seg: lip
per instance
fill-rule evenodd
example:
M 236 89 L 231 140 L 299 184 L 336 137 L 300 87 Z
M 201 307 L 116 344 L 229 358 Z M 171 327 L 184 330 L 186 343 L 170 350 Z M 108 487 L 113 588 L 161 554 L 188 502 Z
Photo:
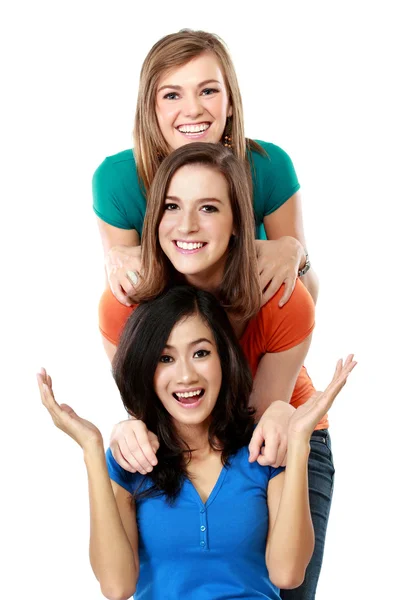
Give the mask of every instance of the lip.
M 185 255 L 194 254 L 199 252 L 205 248 L 207 246 L 207 242 L 182 240 L 177 240 L 173 240 L 173 244 L 176 250 L 180 253 Z M 201 243 L 204 245 L 199 248 L 191 249 L 192 250 L 180 248 L 177 244 L 178 241 L 180 242 L 193 243 Z
M 177 126 L 175 128 L 178 133 L 185 137 L 186 140 L 190 139 L 191 140 L 197 140 L 206 137 L 211 128 L 212 124 L 211 122 L 203 121 L 204 122 L 194 123 L 190 123 L 180 124 Z M 194 125 L 201 125 L 204 124 L 208 124 L 209 126 L 207 129 L 201 132 L 193 133 L 186 133 L 182 132 L 177 128 L 187 125 L 193 126 Z
M 193 388 L 195 389 L 187 390 L 178 390 L 179 393 L 183 393 L 193 391 L 203 390 L 203 392 L 199 397 L 197 401 L 190 403 L 185 403 L 178 400 L 174 395 L 176 392 L 173 393 L 174 400 L 176 401 L 179 406 L 185 409 L 193 409 L 199 406 L 201 403 L 206 393 L 204 388 Z

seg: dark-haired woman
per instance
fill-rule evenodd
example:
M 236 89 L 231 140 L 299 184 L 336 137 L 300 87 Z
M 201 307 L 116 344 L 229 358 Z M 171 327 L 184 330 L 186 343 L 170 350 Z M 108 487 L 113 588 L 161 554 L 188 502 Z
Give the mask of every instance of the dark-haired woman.
M 314 539 L 308 499 L 307 470 L 310 436 L 319 420 L 330 406 L 355 364 L 352 356 L 337 365 L 334 378 L 324 393 L 316 395 L 294 413 L 288 427 L 287 472 L 248 462 L 247 449 L 254 423 L 248 403 L 252 385 L 251 374 L 228 318 L 213 295 L 190 287 L 175 287 L 154 301 L 139 306 L 127 323 L 114 361 L 114 375 L 126 409 L 139 417 L 157 433 L 160 442 L 158 466 L 148 475 L 133 474 L 123 470 L 108 451 L 106 462 L 101 434 L 95 426 L 79 417 L 70 407 L 55 403 L 50 378 L 43 369 L 38 378 L 42 400 L 57 426 L 73 438 L 82 447 L 88 473 L 91 519 L 90 552 L 91 563 L 104 595 L 112 600 L 128 598 L 135 593 L 135 600 L 190 598 L 194 600 L 224 600 L 236 598 L 278 600 L 279 588 L 292 588 L 300 584 L 313 551 Z

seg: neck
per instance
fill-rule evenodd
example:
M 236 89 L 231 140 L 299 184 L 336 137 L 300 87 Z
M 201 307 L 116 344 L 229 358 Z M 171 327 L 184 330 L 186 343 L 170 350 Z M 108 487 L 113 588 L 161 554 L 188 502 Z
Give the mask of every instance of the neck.
M 191 275 L 186 275 L 185 279 L 188 284 L 193 286 L 197 288 L 211 293 L 217 296 L 220 287 L 222 282 L 224 271 L 224 265 L 216 265 L 202 272 Z
M 185 443 L 193 452 L 193 458 L 198 458 L 202 456 L 207 455 L 212 451 L 212 447 L 210 445 L 208 437 L 209 427 L 209 420 L 197 425 L 188 425 L 175 422 L 175 426 L 178 434 Z

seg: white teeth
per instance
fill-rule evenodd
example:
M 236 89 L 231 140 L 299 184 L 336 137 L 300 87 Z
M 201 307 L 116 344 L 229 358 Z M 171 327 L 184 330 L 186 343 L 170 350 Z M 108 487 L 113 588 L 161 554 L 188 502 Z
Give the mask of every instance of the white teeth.
M 179 398 L 186 398 L 200 395 L 201 391 L 202 390 L 198 390 L 193 392 L 188 392 L 182 393 L 176 392 L 176 396 Z
M 208 129 L 211 125 L 204 123 L 203 124 L 191 125 L 185 125 L 178 127 L 178 130 L 183 133 L 199 133 L 204 131 Z
M 177 240 L 176 244 L 179 248 L 184 249 L 192 250 L 201 248 L 204 244 L 204 243 L 197 242 L 199 243 L 194 243 L 188 242 L 190 243 L 178 241 Z

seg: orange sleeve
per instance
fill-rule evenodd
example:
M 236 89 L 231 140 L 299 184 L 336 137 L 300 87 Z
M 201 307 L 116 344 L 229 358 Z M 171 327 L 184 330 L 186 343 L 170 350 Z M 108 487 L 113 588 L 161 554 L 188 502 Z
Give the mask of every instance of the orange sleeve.
M 109 341 L 115 345 L 118 345 L 119 339 L 127 320 L 135 309 L 136 305 L 128 307 L 120 303 L 114 296 L 108 287 L 103 293 L 100 299 L 99 308 L 99 326 L 101 334 Z
M 294 290 L 289 300 L 283 307 L 279 308 L 278 303 L 284 292 L 284 285 L 267 304 L 268 310 L 263 312 L 264 329 L 265 341 L 268 341 L 265 352 L 281 352 L 289 349 L 299 344 L 307 338 L 313 330 L 315 323 L 315 307 L 311 296 L 301 281 L 297 280 Z

